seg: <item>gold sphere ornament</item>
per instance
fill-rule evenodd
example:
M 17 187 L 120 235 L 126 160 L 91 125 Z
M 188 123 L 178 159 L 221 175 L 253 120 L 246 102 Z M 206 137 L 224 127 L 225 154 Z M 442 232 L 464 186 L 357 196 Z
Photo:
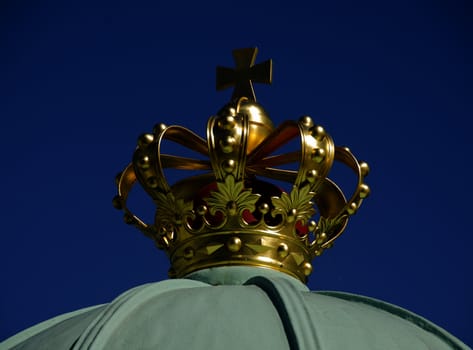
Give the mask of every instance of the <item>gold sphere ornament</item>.
M 230 252 L 237 252 L 241 249 L 242 243 L 240 238 L 236 237 L 230 237 L 227 243 L 227 247 Z

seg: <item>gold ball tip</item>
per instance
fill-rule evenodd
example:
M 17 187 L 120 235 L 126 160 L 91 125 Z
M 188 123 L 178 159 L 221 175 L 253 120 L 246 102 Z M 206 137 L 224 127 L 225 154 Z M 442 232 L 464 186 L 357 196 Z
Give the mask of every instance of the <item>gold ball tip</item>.
M 138 161 L 138 166 L 142 169 L 148 169 L 150 166 L 149 160 L 150 162 L 150 160 L 148 156 L 142 156 Z
M 197 214 L 201 216 L 204 216 L 207 212 L 208 209 L 207 208 L 205 205 L 200 205 L 197 209 Z
M 309 276 L 312 272 L 313 269 L 311 263 L 307 262 L 306 261 L 303 265 L 303 272 L 305 276 Z
M 233 159 L 228 159 L 224 161 L 222 165 L 223 168 L 226 173 L 231 173 L 235 169 L 236 163 Z
M 294 222 L 296 218 L 297 214 L 297 209 L 293 208 L 287 212 L 287 222 L 290 223 Z
M 370 193 L 370 189 L 368 185 L 366 184 L 362 184 L 360 187 L 360 198 L 364 199 L 364 198 L 368 197 Z
M 317 176 L 317 171 L 314 169 L 310 169 L 312 170 L 308 170 L 306 174 L 307 181 L 310 181 L 308 182 L 313 183 L 315 180 Z
M 282 243 L 278 246 L 277 251 L 277 252 L 280 258 L 285 258 L 289 253 L 289 248 L 287 244 L 283 243 Z
M 360 165 L 361 174 L 364 178 L 365 177 L 369 174 L 370 170 L 368 163 L 364 162 L 361 162 Z
M 138 139 L 138 146 L 141 148 L 143 148 L 147 146 L 153 142 L 154 140 L 154 135 L 147 133 L 146 134 L 142 134 Z
M 320 163 L 324 160 L 325 156 L 325 150 L 322 148 L 317 148 L 313 150 L 312 154 L 312 158 L 315 162 Z
M 350 203 L 347 209 L 348 214 L 351 215 L 355 214 L 358 208 L 357 204 L 353 202 L 351 203 Z
M 323 232 L 319 234 L 316 240 L 316 243 L 320 245 L 322 245 L 327 239 L 328 238 L 326 233 L 324 232 Z
M 242 243 L 240 238 L 238 237 L 231 237 L 227 242 L 227 247 L 229 251 L 234 253 L 239 251 L 241 249 Z
M 155 135 L 159 135 L 161 132 L 165 130 L 167 126 L 163 123 L 160 123 L 156 124 L 153 128 L 153 132 Z
M 223 152 L 225 153 L 229 153 L 233 152 L 233 149 L 236 142 L 235 138 L 231 136 L 227 136 L 222 140 L 220 142 L 220 146 Z
M 315 139 L 319 141 L 323 139 L 326 135 L 325 131 L 323 127 L 316 125 L 318 126 L 313 126 L 310 130 L 311 134 Z
M 312 118 L 309 116 L 304 116 L 300 118 L 299 121 L 301 124 L 308 128 L 312 127 L 314 124 Z
M 317 226 L 317 224 L 314 220 L 310 220 L 308 224 L 308 231 L 310 232 L 314 232 Z
M 218 121 L 218 126 L 223 129 L 229 131 L 230 131 L 236 127 L 236 121 L 234 117 L 235 116 L 226 116 Z
M 270 209 L 269 205 L 266 203 L 261 203 L 263 204 L 259 205 L 258 209 L 260 213 L 264 215 L 268 213 Z

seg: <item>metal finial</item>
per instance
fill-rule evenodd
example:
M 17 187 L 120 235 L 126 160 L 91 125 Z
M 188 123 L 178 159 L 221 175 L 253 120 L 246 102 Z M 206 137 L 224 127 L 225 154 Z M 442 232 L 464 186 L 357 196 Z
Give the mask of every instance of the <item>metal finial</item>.
M 245 48 L 243 49 L 238 49 L 233 51 L 233 55 L 236 66 L 236 69 L 218 66 L 216 73 L 216 86 L 217 90 L 222 90 L 232 86 L 235 86 L 232 97 L 232 100 L 236 100 L 241 97 L 245 97 L 252 101 L 256 101 L 256 99 L 252 83 L 260 83 L 271 84 L 272 78 L 272 61 L 268 60 L 262 63 L 254 65 L 258 49 L 256 48 Z

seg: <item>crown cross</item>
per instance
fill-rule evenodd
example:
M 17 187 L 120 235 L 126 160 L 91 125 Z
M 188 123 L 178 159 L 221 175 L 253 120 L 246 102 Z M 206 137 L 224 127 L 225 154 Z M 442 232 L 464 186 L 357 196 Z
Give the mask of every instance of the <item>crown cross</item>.
M 272 78 L 272 61 L 268 60 L 264 62 L 254 65 L 256 57 L 258 52 L 257 48 L 245 48 L 232 51 L 236 67 L 236 69 L 218 66 L 216 73 L 216 86 L 217 90 L 222 90 L 232 86 L 234 86 L 234 90 L 232 96 L 232 100 L 235 101 L 242 97 L 248 98 L 248 100 L 257 102 L 252 84 L 253 82 L 260 83 L 271 84 Z

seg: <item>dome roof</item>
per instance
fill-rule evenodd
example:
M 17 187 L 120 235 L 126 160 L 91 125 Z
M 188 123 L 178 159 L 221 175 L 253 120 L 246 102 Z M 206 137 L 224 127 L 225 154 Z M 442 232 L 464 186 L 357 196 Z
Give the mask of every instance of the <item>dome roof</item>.
M 143 285 L 127 291 L 108 304 L 84 309 L 57 317 L 26 330 L 0 344 L 0 349 L 158 349 L 346 349 L 469 349 L 454 337 L 425 319 L 401 308 L 371 298 L 339 292 L 312 292 L 301 282 L 285 274 L 267 269 L 238 267 L 221 267 L 197 272 L 184 279 L 169 280 Z

